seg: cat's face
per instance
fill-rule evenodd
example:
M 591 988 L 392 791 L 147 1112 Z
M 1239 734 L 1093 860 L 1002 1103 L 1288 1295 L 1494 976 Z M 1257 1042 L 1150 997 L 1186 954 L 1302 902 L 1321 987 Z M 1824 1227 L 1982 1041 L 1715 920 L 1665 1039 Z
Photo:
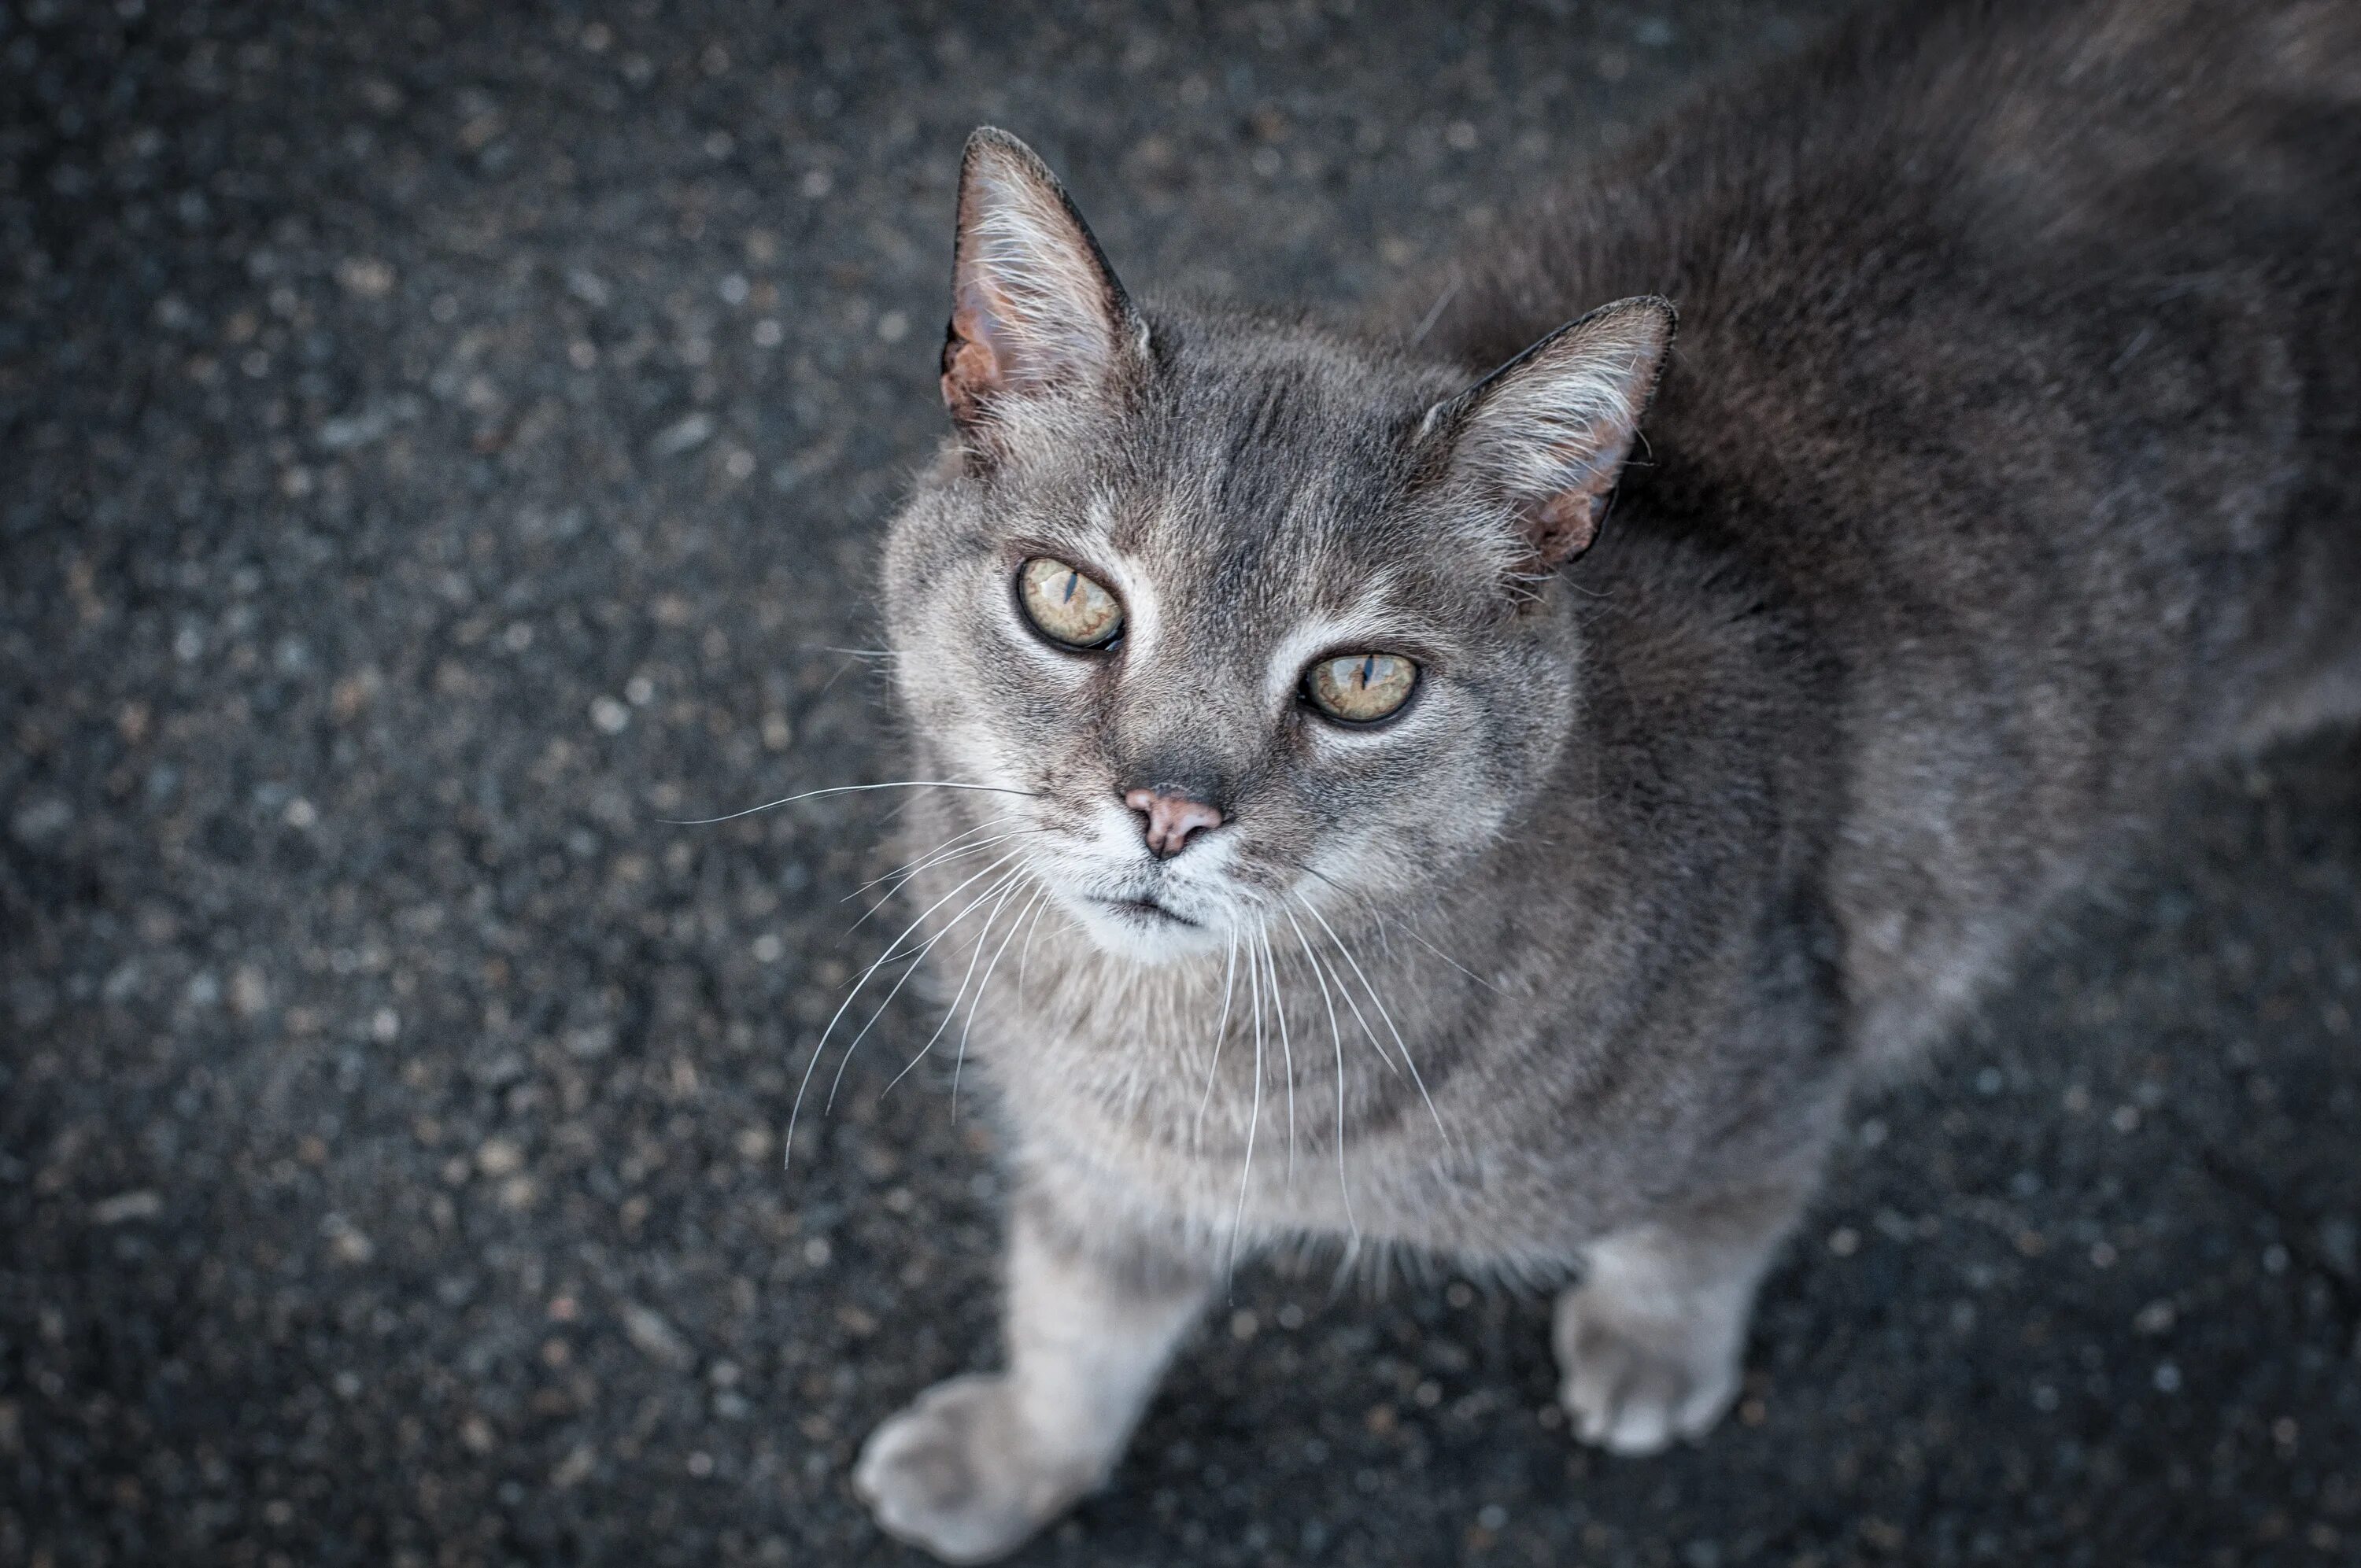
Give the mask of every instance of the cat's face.
M 1236 930 L 1359 920 L 1413 898 L 1495 840 L 1571 734 L 1576 721 L 1570 630 L 1565 617 L 1533 609 L 1534 575 L 1554 565 L 1550 529 L 1586 543 L 1610 474 L 1595 435 L 1558 421 L 1533 441 L 1512 443 L 1519 378 L 1458 397 L 1464 377 L 1295 328 L 1135 310 L 1044 170 L 1012 142 L 978 137 L 963 190 L 959 295 L 945 358 L 945 392 L 963 437 L 895 522 L 886 558 L 885 605 L 900 697 L 940 777 L 990 788 L 961 795 L 972 868 L 1017 867 L 1105 949 L 1147 962 L 1224 948 Z M 1624 399 L 1634 420 L 1663 341 L 1607 334 L 1613 368 L 1646 354 L 1645 380 Z

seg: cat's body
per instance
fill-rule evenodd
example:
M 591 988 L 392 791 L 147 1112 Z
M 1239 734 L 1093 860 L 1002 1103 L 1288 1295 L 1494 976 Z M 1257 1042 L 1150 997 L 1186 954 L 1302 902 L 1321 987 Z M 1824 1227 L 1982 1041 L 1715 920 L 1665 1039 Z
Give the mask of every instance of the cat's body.
M 913 851 L 953 844 L 915 883 L 922 921 L 983 985 L 962 1048 L 1000 1103 L 1018 1171 L 1008 1376 L 946 1384 L 874 1439 L 859 1477 L 887 1526 L 957 1560 L 997 1553 L 1106 1472 L 1175 1337 L 1233 1256 L 1299 1233 L 1431 1249 L 1478 1265 L 1588 1270 L 1559 1308 L 1567 1400 L 1584 1436 L 1637 1452 L 1708 1425 L 1728 1399 L 1754 1283 L 1799 1209 L 1850 1085 L 1932 1043 L 2045 906 L 2192 765 L 2361 705 L 2361 27 L 2333 5 L 2224 10 L 2136 4 L 1989 9 L 1861 28 L 1810 66 L 1679 121 L 1459 269 L 1432 331 L 1415 348 L 1371 346 L 1241 318 L 1134 308 L 1037 188 L 1047 176 L 996 140 L 972 152 L 946 391 L 964 436 L 895 527 L 887 604 L 918 776 L 1026 793 L 940 793 L 914 811 Z M 1322 726 L 1281 700 L 1296 663 L 1388 642 L 1422 649 L 1420 695 L 1388 731 Z M 1126 606 L 1124 641 L 1043 653 L 1026 642 L 1005 574 L 1041 558 L 1093 562 Z M 1629 294 L 1672 298 L 1681 333 L 1611 519 L 1597 525 L 1670 329 L 1659 304 L 1631 300 L 1473 393 L 1460 389 L 1589 307 Z M 1122 839 L 1129 786 L 1206 803 L 1213 828 L 1170 860 Z
M 2187 765 L 2361 706 L 2361 30 L 2342 6 L 2131 5 L 1970 7 L 1867 27 L 1817 70 L 1688 114 L 1472 270 L 1429 337 L 1468 365 L 1496 364 L 1563 318 L 1565 302 L 1660 291 L 1682 306 L 1681 347 L 1645 429 L 1658 466 L 1627 476 L 1621 515 L 1573 580 L 1616 569 L 1615 543 L 1683 539 L 1795 619 L 1843 674 L 1836 709 L 1845 804 L 1825 892 L 1844 937 L 1842 976 L 1856 1048 L 1903 1057 L 1948 1028 L 1959 1002 L 2116 822 L 2146 814 Z

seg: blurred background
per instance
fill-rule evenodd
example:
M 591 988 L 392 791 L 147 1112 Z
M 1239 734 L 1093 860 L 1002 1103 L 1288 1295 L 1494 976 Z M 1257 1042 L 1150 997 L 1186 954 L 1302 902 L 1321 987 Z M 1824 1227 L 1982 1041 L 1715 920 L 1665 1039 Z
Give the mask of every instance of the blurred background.
M 845 899 L 883 866 L 884 796 L 842 795 L 698 829 L 661 823 L 895 774 L 864 602 L 882 519 L 944 427 L 933 389 L 960 141 L 981 120 L 1024 134 L 1064 173 L 1133 288 L 1214 290 L 1341 313 L 1387 291 L 1730 64 L 1798 48 L 1828 14 L 1823 4 L 818 5 L 10 3 L 0 11 L 0 1562 L 11 1563 L 896 1563 L 844 1480 L 860 1438 L 925 1384 L 993 1358 L 998 1179 L 990 1134 L 924 1072 L 878 1098 L 932 1017 L 898 1003 L 782 1171 L 788 1099 L 818 1026 L 884 937 Z M 1619 1463 L 1575 1447 L 1554 1406 L 1544 1301 L 1446 1277 L 1370 1299 L 1258 1267 L 1189 1344 L 1113 1486 L 1020 1559 L 1038 1563 L 2317 1563 L 2361 1561 L 2361 742 L 2343 735 L 2203 784 L 2057 927 L 1924 1080 L 1861 1105 L 1815 1217 L 1766 1291 L 1742 1406 L 1702 1450 Z

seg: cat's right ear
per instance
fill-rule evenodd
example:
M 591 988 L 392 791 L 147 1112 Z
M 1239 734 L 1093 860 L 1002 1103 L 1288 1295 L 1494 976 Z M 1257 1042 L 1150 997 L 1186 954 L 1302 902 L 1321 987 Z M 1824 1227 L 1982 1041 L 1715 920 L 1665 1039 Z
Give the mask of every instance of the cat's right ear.
M 1049 169 L 1020 139 L 994 128 L 983 126 L 967 141 L 960 183 L 951 313 L 941 358 L 941 390 L 947 407 L 964 433 L 989 444 L 995 414 L 1015 400 L 1086 395 L 1110 389 L 1139 349 L 1140 328 L 1127 297 L 1078 211 Z
M 1631 452 L 1673 339 L 1676 319 L 1672 304 L 1661 297 L 1642 295 L 1604 306 L 1552 334 L 1464 393 L 1429 411 L 1421 435 L 1447 448 L 1449 470 L 1478 494 L 1509 510 L 1521 539 L 1521 576 L 1543 576 L 1585 552 L 1595 540 L 1620 475 Z

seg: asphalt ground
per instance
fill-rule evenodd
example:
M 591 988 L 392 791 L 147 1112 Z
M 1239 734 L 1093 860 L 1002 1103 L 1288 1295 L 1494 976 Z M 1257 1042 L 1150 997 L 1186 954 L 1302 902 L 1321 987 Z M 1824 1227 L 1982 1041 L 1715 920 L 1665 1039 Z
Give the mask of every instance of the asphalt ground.
M 67 4 L 0 4 L 0 1563 L 899 1563 L 846 1485 L 860 1438 L 927 1383 L 992 1357 L 998 1178 L 989 1130 L 924 1071 L 879 1095 L 933 1019 L 897 1003 L 784 1171 L 780 1138 L 804 1056 L 881 932 L 845 899 L 884 865 L 880 795 L 840 795 L 708 828 L 664 827 L 803 789 L 895 777 L 871 646 L 865 596 L 881 520 L 942 428 L 932 389 L 958 146 L 979 120 L 1018 130 L 1064 170 L 1129 281 L 1347 311 L 1473 237 L 1565 164 L 1616 142 L 1723 63 L 1795 48 L 1826 8 L 1807 5 L 801 7 Z M 1741 1408 L 1703 1447 L 1637 1463 L 1585 1453 L 1555 1415 L 1543 1300 L 1444 1275 L 1369 1296 L 1257 1266 L 1186 1349 L 1112 1486 L 1020 1559 L 1032 1563 L 2320 1563 L 2361 1562 L 2361 741 L 2342 735 L 2198 783 L 2046 937 L 1925 1078 L 1861 1106 L 1814 1219 L 1766 1289 Z

